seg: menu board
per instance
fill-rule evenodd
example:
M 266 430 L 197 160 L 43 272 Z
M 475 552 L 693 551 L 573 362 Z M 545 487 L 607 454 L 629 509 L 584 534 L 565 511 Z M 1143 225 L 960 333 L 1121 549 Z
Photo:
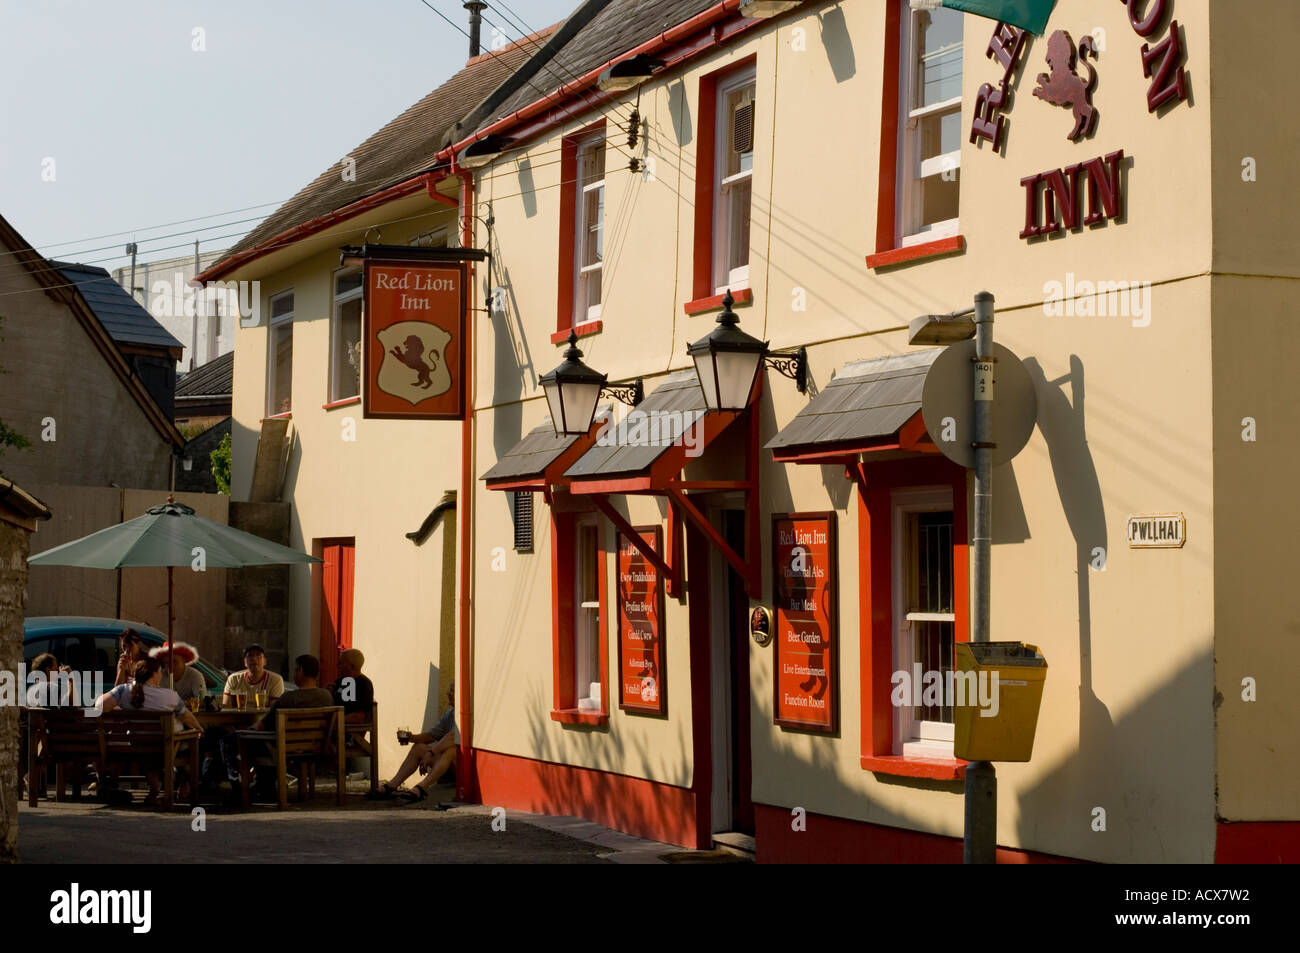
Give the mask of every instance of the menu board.
M 773 519 L 775 654 L 775 722 L 778 726 L 833 733 L 838 730 L 838 656 L 835 513 L 775 515 Z
M 666 684 L 664 676 L 663 609 L 663 584 L 658 570 L 627 537 L 620 533 L 618 537 L 617 570 L 620 709 L 631 712 L 666 715 Z M 635 531 L 655 553 L 662 553 L 660 527 L 636 527 Z

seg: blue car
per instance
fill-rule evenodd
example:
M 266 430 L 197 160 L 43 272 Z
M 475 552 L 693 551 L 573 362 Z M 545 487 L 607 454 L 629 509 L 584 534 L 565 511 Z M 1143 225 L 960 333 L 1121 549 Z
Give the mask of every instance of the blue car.
M 49 616 L 27 618 L 24 623 L 24 661 L 29 665 L 34 658 L 44 653 L 52 653 L 62 665 L 67 665 L 77 672 L 98 672 L 103 675 L 105 688 L 112 688 L 119 651 L 118 633 L 129 627 L 140 635 L 147 650 L 166 643 L 165 634 L 146 624 L 126 620 L 95 617 Z M 225 684 L 228 672 L 201 659 L 194 665 L 204 677 L 207 694 L 220 694 Z

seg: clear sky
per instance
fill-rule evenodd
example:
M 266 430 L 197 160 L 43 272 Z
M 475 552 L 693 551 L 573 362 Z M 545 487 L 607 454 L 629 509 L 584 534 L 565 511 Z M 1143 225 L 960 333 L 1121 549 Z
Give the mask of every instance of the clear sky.
M 0 0 L 0 214 L 48 257 L 98 263 L 109 269 L 129 262 L 121 248 L 135 236 L 141 262 L 188 254 L 196 237 L 202 250 L 229 247 L 266 215 L 380 127 L 463 67 L 469 40 L 428 7 L 432 6 L 467 31 L 469 14 L 454 0 L 336 0 Z M 497 28 L 513 42 L 525 26 L 535 30 L 565 18 L 579 0 L 490 0 L 482 35 L 487 48 Z

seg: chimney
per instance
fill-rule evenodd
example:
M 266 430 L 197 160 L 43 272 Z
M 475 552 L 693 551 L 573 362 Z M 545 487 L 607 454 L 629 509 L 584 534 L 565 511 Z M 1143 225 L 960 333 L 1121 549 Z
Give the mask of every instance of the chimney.
M 481 54 L 481 11 L 487 7 L 486 3 L 481 0 L 466 0 L 463 5 L 470 13 L 469 23 L 470 45 L 469 53 L 470 59 Z

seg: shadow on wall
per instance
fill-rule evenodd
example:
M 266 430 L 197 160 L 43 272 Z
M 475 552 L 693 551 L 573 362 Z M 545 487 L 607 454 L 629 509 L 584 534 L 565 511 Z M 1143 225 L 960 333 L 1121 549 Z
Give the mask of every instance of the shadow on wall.
M 692 141 L 693 135 L 693 121 L 684 81 L 679 80 L 669 88 L 669 111 L 673 122 L 675 138 L 679 147 L 684 147 Z
M 838 6 L 818 14 L 821 41 L 834 77 L 837 83 L 842 83 L 856 75 L 856 60 L 850 35 L 842 10 Z
M 517 163 L 517 170 L 520 195 L 526 218 L 533 218 L 537 213 L 536 188 L 532 169 L 531 160 L 525 157 Z
M 424 727 L 434 725 L 448 706 L 442 684 L 441 673 L 436 665 L 430 664 L 428 668 L 426 699 L 421 727 L 417 728 L 413 726 L 413 730 L 423 731 Z
M 1085 762 L 1097 751 L 1098 739 L 1110 736 L 1114 729 L 1110 713 L 1094 692 L 1092 678 L 1092 630 L 1090 592 L 1090 575 L 1094 561 L 1104 566 L 1108 545 L 1104 504 L 1095 465 L 1087 441 L 1085 415 L 1085 383 L 1083 362 L 1075 355 L 1070 355 L 1070 375 L 1049 381 L 1035 358 L 1026 359 L 1024 363 L 1034 383 L 1038 404 L 1038 426 L 1045 440 L 1056 486 L 1075 544 L 1080 665 L 1079 705 L 1080 752 Z M 1068 399 L 1060 387 L 1069 382 L 1072 397 Z
M 1064 837 L 1064 848 L 1072 855 L 1102 861 L 1158 863 L 1209 863 L 1214 861 L 1215 811 L 1213 660 L 1210 650 L 1201 651 L 1114 723 L 1106 707 L 1090 695 L 1080 698 L 1080 744 L 1019 798 L 1017 830 L 1022 843 L 1040 844 L 1049 836 Z M 1070 851 L 1071 834 L 1079 848 Z M 1193 740 L 1194 746 L 1181 742 L 1180 736 Z M 1172 770 L 1160 770 L 1162 760 Z M 1096 829 L 1104 819 L 1105 830 Z

